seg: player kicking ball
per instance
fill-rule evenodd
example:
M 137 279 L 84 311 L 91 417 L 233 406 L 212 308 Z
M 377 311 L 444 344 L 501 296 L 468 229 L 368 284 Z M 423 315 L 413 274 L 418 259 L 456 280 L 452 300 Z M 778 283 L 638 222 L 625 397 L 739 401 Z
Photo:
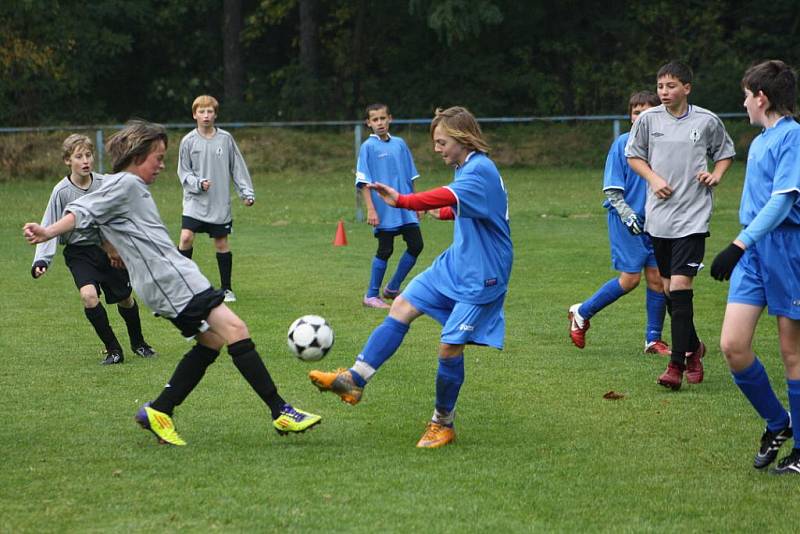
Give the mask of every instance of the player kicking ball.
M 224 304 L 225 292 L 213 288 L 194 262 L 180 254 L 171 241 L 148 186 L 153 184 L 163 168 L 168 139 L 163 126 L 142 121 L 132 121 L 109 139 L 107 149 L 112 159 L 114 174 L 108 176 L 102 188 L 66 204 L 62 218 L 46 227 L 33 223 L 24 224 L 23 235 L 30 244 L 41 243 L 72 230 L 96 226 L 118 251 L 128 269 L 134 290 L 155 313 L 170 320 L 187 339 L 196 339 L 197 344 L 184 355 L 166 386 L 158 397 L 140 408 L 134 419 L 144 428 L 152 432 L 160 442 L 181 446 L 187 444 L 177 433 L 172 418 L 173 412 L 200 382 L 208 368 L 226 345 L 235 366 L 270 410 L 275 430 L 280 434 L 304 431 L 320 423 L 320 416 L 297 410 L 283 400 L 256 349 L 245 323 Z
M 308 377 L 318 389 L 335 393 L 345 402 L 354 405 L 362 399 L 364 388 L 379 368 L 398 350 L 412 322 L 422 315 L 429 315 L 443 326 L 440 338 L 433 416 L 417 445 L 421 448 L 438 448 L 453 442 L 455 438 L 454 422 L 456 401 L 464 379 L 464 349 L 467 344 L 487 345 L 499 349 L 503 348 L 505 326 L 503 309 L 513 258 L 513 250 L 509 227 L 507 194 L 501 177 L 495 165 L 487 155 L 489 147 L 475 118 L 463 107 L 452 107 L 437 111 L 430 128 L 435 151 L 440 154 L 446 164 L 455 167 L 454 181 L 447 186 L 420 193 L 401 195 L 394 189 L 381 183 L 368 184 L 389 206 L 420 211 L 433 210 L 438 219 L 455 219 L 453 243 L 423 272 L 416 276 L 393 302 L 386 319 L 372 333 L 351 368 L 333 372 L 311 371 Z

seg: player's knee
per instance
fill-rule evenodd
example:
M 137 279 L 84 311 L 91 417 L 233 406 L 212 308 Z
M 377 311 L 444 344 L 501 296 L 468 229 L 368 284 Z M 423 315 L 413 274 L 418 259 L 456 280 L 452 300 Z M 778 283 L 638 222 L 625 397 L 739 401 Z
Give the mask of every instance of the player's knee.
M 408 254 L 416 258 L 420 255 L 423 250 L 424 246 L 422 241 L 416 242 L 408 243 L 407 250 Z
M 622 273 L 619 279 L 620 286 L 625 293 L 627 293 L 635 289 L 639 285 L 641 277 L 639 273 Z
M 222 253 L 226 253 L 230 251 L 229 246 L 227 235 L 222 237 L 214 237 L 214 244 L 217 252 Z
M 228 326 L 229 334 L 228 336 L 229 344 L 236 341 L 249 338 L 250 336 L 246 323 L 237 316 L 235 316 L 230 321 Z
M 391 256 L 393 252 L 393 244 L 387 244 L 381 243 L 378 248 L 376 252 L 376 257 L 383 261 L 387 261 Z
M 448 358 L 457 357 L 463 354 L 464 349 L 464 345 L 460 344 L 456 345 L 445 343 L 440 343 L 439 356 L 442 358 Z
M 750 353 L 750 347 L 744 342 L 736 336 L 727 335 L 723 333 L 720 339 L 720 349 L 724 356 L 730 367 L 736 368 L 741 361 Z
M 194 237 L 194 233 L 185 229 L 181 231 L 179 242 L 179 249 L 185 250 L 193 246 Z
M 99 297 L 96 288 L 92 285 L 88 285 L 80 288 L 80 295 L 82 303 L 85 308 L 92 308 L 96 307 L 99 303 Z
M 118 302 L 118 305 L 124 308 L 130 308 L 134 306 L 135 302 L 134 298 L 133 298 L 132 294 L 129 294 L 128 297 Z

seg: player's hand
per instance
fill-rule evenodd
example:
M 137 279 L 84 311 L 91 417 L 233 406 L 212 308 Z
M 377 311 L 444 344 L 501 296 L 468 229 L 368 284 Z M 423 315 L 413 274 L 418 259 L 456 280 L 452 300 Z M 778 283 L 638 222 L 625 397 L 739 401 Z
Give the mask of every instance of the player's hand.
M 427 211 L 427 213 L 431 215 L 432 217 L 436 219 L 440 219 L 440 209 L 438 208 L 434 209 L 432 209 Z
M 387 204 L 394 207 L 396 204 L 399 195 L 398 191 L 391 187 L 387 185 L 377 182 L 375 183 L 366 184 L 366 187 L 377 192 L 386 203 Z
M 711 276 L 715 279 L 720 281 L 725 280 L 729 280 L 736 265 L 744 253 L 744 249 L 734 243 L 732 243 L 716 256 L 711 266 Z
M 419 221 L 422 221 L 426 214 L 427 213 L 429 213 L 425 210 L 421 211 L 417 211 L 417 216 Z
M 200 186 L 203 192 L 204 191 L 208 191 L 211 186 L 211 184 L 210 180 L 205 179 L 201 181 Z
M 47 263 L 42 260 L 37 260 L 33 265 L 31 269 L 31 274 L 34 279 L 37 279 L 42 276 L 46 273 L 48 268 Z
M 663 200 L 668 198 L 673 194 L 673 189 L 669 185 L 663 178 L 657 176 L 651 180 L 650 185 L 651 188 L 656 197 Z
M 632 213 L 622 221 L 628 230 L 632 235 L 638 235 L 642 233 L 643 229 L 643 223 L 636 213 Z
M 49 240 L 51 238 L 47 235 L 46 228 L 37 223 L 26 223 L 23 227 L 23 235 L 26 240 L 29 243 L 33 245 L 44 242 Z
M 368 209 L 367 212 L 367 223 L 372 226 L 377 226 L 380 222 L 380 220 L 375 209 Z
M 703 171 L 698 173 L 696 177 L 698 181 L 709 187 L 713 187 L 717 185 L 720 181 L 720 177 L 715 176 L 714 174 L 707 171 Z
M 107 255 L 111 266 L 116 269 L 126 269 L 124 262 L 121 257 L 116 250 L 111 251 L 107 251 Z
M 243 201 L 244 205 L 248 207 L 253 205 L 255 201 L 254 197 L 247 197 L 243 199 Z

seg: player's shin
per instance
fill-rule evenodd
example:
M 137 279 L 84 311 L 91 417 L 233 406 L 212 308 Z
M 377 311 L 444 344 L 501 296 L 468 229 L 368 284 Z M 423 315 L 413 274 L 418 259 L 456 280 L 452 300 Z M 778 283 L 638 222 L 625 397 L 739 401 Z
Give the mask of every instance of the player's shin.
M 350 371 L 357 386 L 362 387 L 389 357 L 393 355 L 400 345 L 409 329 L 409 325 L 387 316 L 381 324 L 373 331 Z
M 157 399 L 152 402 L 150 406 L 159 411 L 172 416 L 175 407 L 181 404 L 197 385 L 203 377 L 208 367 L 215 361 L 219 352 L 203 345 L 197 344 L 183 356 L 166 386 Z
M 453 424 L 454 415 L 456 402 L 465 376 L 463 354 L 453 357 L 440 357 L 436 380 L 436 401 L 433 419 L 435 423 L 449 426 Z
M 273 419 L 277 419 L 280 415 L 285 402 L 278 393 L 276 387 L 262 359 L 256 351 L 255 346 L 251 339 L 247 338 L 228 345 L 228 351 L 232 358 L 234 364 L 253 389 L 268 406 L 272 414 Z
M 788 425 L 788 414 L 776 396 L 770 384 L 767 373 L 757 356 L 749 367 L 739 372 L 732 372 L 734 382 L 760 416 L 766 421 L 767 429 L 774 432 L 780 431 Z M 800 409 L 800 390 L 798 390 L 798 409 Z

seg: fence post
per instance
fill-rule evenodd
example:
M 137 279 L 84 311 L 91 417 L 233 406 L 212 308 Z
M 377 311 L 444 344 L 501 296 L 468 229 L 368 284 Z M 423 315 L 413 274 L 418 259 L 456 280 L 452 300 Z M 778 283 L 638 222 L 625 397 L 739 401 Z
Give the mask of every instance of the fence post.
M 616 139 L 620 136 L 620 120 L 618 119 L 614 119 L 613 124 L 613 138 Z
M 104 150 L 104 145 L 103 132 L 100 128 L 96 132 L 96 140 L 95 144 L 98 163 L 98 173 L 103 174 L 104 172 L 103 156 Z
M 355 168 L 357 168 L 357 163 L 362 137 L 362 124 L 359 122 L 354 125 L 354 136 Z M 356 221 L 363 222 L 364 218 L 361 195 L 359 189 L 355 187 L 355 194 L 356 214 L 355 212 Z

